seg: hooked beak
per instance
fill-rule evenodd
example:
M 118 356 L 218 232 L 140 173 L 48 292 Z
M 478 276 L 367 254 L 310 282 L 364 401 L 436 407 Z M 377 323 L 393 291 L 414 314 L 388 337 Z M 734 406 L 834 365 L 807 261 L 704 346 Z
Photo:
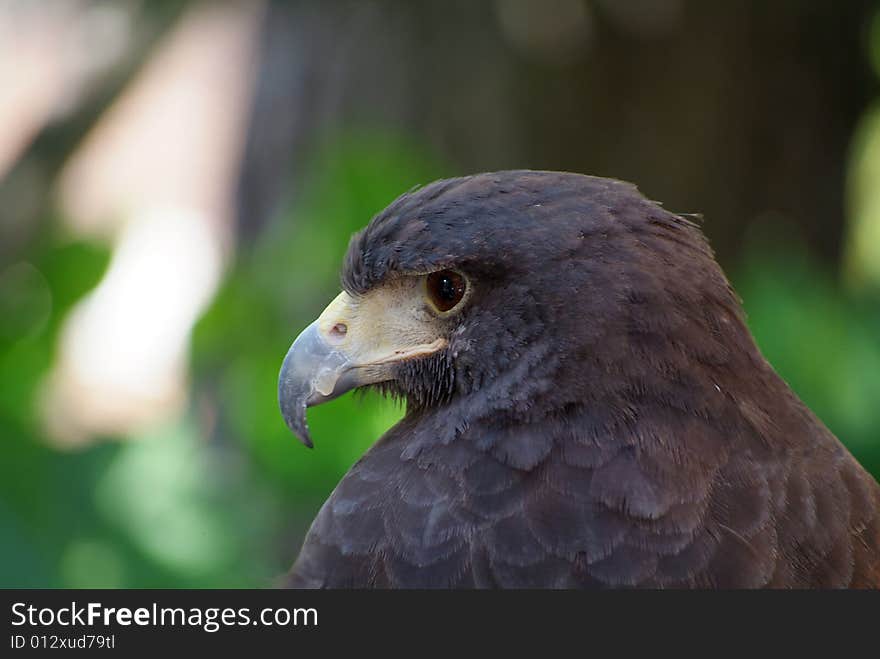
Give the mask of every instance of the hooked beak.
M 400 313 L 399 296 L 392 291 L 355 298 L 343 292 L 294 341 L 285 357 L 280 370 L 278 387 L 279 405 L 285 422 L 307 447 L 313 447 L 306 419 L 306 408 L 332 400 L 357 387 L 393 379 L 393 367 L 398 362 L 431 354 L 445 346 L 445 339 L 426 336 L 426 326 L 405 312 Z
M 279 377 L 279 403 L 285 422 L 307 447 L 313 448 L 306 421 L 306 408 L 332 399 L 357 386 L 349 357 L 326 342 L 320 334 L 319 321 L 314 321 L 295 340 L 283 361 Z

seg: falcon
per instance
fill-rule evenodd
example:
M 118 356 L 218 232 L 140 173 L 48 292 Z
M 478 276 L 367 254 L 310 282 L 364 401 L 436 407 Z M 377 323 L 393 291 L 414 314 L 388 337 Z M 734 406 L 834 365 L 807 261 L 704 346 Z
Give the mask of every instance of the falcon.
M 401 196 L 351 239 L 342 272 L 343 292 L 297 337 L 284 360 L 279 377 L 279 402 L 286 424 L 311 448 L 305 410 L 355 388 L 372 387 L 406 400 L 406 414 L 345 475 L 315 518 L 285 584 L 307 588 L 880 588 L 880 486 L 764 360 L 745 323 L 740 304 L 697 224 L 644 198 L 631 183 L 567 173 L 510 170 L 439 181 Z

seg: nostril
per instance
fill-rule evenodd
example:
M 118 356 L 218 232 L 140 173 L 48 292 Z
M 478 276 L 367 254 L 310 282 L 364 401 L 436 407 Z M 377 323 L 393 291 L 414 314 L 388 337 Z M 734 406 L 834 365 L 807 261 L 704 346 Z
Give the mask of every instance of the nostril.
M 343 338 L 347 333 L 347 325 L 343 323 L 336 323 L 331 330 L 331 334 L 336 338 Z

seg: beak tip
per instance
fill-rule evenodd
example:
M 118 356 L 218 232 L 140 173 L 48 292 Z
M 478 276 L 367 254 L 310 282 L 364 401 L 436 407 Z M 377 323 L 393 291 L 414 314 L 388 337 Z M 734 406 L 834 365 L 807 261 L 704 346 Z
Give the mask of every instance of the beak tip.
M 308 448 L 314 448 L 306 419 L 306 405 L 303 403 L 296 404 L 293 411 L 286 407 L 282 401 L 282 415 L 287 426 L 302 443 Z
M 310 449 L 315 448 L 309 432 L 308 427 L 303 417 L 302 422 L 295 422 L 292 420 L 285 419 L 288 427 L 301 442 L 305 446 Z

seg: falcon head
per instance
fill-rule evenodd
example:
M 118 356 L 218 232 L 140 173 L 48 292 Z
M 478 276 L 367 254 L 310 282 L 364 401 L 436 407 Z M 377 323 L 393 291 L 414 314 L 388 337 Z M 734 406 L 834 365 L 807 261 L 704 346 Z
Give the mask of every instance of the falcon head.
M 507 171 L 439 181 L 399 197 L 351 239 L 342 274 L 343 291 L 294 341 L 283 362 L 279 378 L 279 402 L 286 424 L 311 448 L 305 408 L 331 400 L 351 389 L 371 385 L 406 399 L 409 413 L 445 405 L 451 433 L 489 415 L 499 424 L 534 421 L 634 387 L 662 389 L 718 381 L 712 365 L 730 364 L 732 345 L 751 355 L 753 345 L 742 321 L 737 301 L 697 225 L 643 198 L 632 185 L 619 181 L 558 172 Z

